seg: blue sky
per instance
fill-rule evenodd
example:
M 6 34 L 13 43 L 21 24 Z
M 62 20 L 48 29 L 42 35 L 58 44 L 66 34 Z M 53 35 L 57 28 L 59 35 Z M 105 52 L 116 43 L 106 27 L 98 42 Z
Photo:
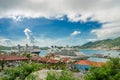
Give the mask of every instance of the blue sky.
M 62 38 L 66 43 L 63 42 L 63 44 L 67 45 L 71 44 L 74 45 L 80 45 L 85 43 L 89 41 L 89 39 L 94 38 L 96 38 L 96 36 L 91 33 L 91 30 L 99 28 L 103 25 L 102 24 L 96 21 L 82 22 L 72 22 L 68 21 L 68 19 L 66 18 L 62 20 L 56 19 L 37 18 L 25 18 L 20 21 L 16 21 L 12 19 L 7 18 L 4 18 L 0 19 L 0 35 L 3 36 L 8 39 L 15 40 L 26 39 L 26 34 L 25 36 L 24 30 L 27 28 L 31 30 L 32 31 L 32 35 L 34 38 L 35 39 L 39 41 L 39 39 L 43 38 L 43 40 L 46 39 L 50 39 L 50 41 L 52 41 L 60 39 L 60 43 L 62 42 Z M 72 35 L 75 31 L 79 33 L 77 33 Z M 78 40 L 80 40 L 81 39 L 80 43 Z M 26 43 L 28 43 L 27 40 Z M 53 45 L 55 45 L 54 42 Z
M 76 34 L 75 37 L 84 38 L 90 38 L 90 35 L 92 36 L 91 37 L 96 37 L 92 35 L 90 33 L 90 32 L 92 29 L 96 29 L 101 27 L 102 24 L 96 21 L 92 21 L 83 23 L 79 22 L 71 22 L 67 20 L 56 20 L 58 19 L 50 20 L 45 18 L 25 19 L 21 20 L 23 21 L 17 21 L 17 22 L 11 19 L 5 18 L 7 19 L 0 19 L 1 24 L 0 22 L 1 27 L 0 28 L 0 32 L 1 36 L 5 36 L 6 38 L 17 39 L 21 38 L 21 37 L 25 37 L 24 32 L 23 32 L 25 28 L 29 28 L 32 31 L 33 35 L 37 37 L 38 36 L 43 36 L 49 38 L 62 38 L 70 36 L 70 33 L 71 35 L 74 31 L 78 31 L 82 32 L 80 34 Z M 17 37 L 18 35 L 19 37 Z
M 52 1 L 46 0 L 15 0 L 7 1 L 1 0 L 0 3 L 0 36 L 1 42 L 0 40 L 0 45 L 6 45 L 11 46 L 19 44 L 23 45 L 28 44 L 32 44 L 40 46 L 47 46 L 56 45 L 60 46 L 71 45 L 81 45 L 87 42 L 92 41 L 100 40 L 102 39 L 115 38 L 120 36 L 120 25 L 119 23 L 120 19 L 119 12 L 118 12 L 120 8 L 119 1 L 117 0 L 111 1 L 113 0 L 108 1 L 100 0 L 101 1 L 91 0 L 90 2 L 87 0 L 81 1 L 83 0 L 75 0 L 77 1 L 69 0 L 55 0 L 57 1 L 51 0 Z M 27 39 L 27 36 L 24 31 L 26 28 L 30 30 L 30 34 L 34 39 L 34 43 L 30 43 L 30 39 Z

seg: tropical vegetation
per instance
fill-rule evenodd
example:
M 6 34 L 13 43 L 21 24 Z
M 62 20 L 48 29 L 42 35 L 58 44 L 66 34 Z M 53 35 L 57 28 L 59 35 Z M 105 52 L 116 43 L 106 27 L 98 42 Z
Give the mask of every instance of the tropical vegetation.
M 81 46 L 81 48 L 95 48 L 99 47 L 108 48 L 120 47 L 120 37 L 113 39 L 109 39 L 101 40 L 93 42 L 89 42 Z
M 30 64 L 24 63 L 22 66 L 14 68 L 5 69 L 3 72 L 4 73 L 1 79 L 0 80 L 25 80 L 28 76 L 29 78 L 32 72 L 33 74 L 33 72 L 38 70 L 41 68 L 39 66 L 41 65 L 37 63 Z
M 120 58 L 111 58 L 109 62 L 106 62 L 108 63 L 100 68 L 98 68 L 92 67 L 88 73 L 86 74 L 85 79 L 86 80 L 120 80 Z
M 10 47 L 0 45 L 0 50 L 10 50 L 12 48 Z
M 64 70 L 59 74 L 56 74 L 56 72 L 48 72 L 48 74 L 46 78 L 46 80 L 79 80 L 79 78 L 75 78 L 73 74 L 74 73 L 69 70 L 66 69 Z

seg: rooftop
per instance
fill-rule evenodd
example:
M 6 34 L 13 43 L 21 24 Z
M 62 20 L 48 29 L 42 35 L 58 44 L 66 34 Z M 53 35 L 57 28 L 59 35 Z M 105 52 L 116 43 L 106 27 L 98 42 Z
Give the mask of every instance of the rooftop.
M 102 62 L 95 62 L 88 60 L 81 60 L 77 62 L 74 64 L 86 65 L 87 66 L 91 66 L 100 67 L 106 63 Z
M 0 60 L 12 61 L 21 60 L 27 60 L 29 58 L 21 56 L 8 55 L 4 55 L 0 54 Z

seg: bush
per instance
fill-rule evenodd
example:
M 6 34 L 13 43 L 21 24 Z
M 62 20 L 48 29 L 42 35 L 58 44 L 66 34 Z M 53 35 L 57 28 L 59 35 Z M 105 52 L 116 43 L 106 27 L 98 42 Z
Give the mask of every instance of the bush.
M 92 67 L 88 73 L 86 74 L 85 79 L 86 80 L 120 80 L 120 58 L 111 58 L 109 62 L 106 62 L 108 63 L 100 68 L 98 68 Z
M 1 79 L 4 80 L 13 80 L 18 79 L 16 80 L 20 79 L 18 80 L 24 80 L 28 75 L 29 77 L 31 73 L 40 69 L 39 68 L 40 65 L 36 63 L 29 64 L 25 63 L 20 67 L 19 67 L 8 69 L 4 71 L 4 75 L 7 75 L 7 79 L 6 76 Z
M 57 77 L 56 73 L 54 72 L 48 72 L 46 79 L 47 80 L 58 80 Z
M 72 72 L 68 70 L 63 70 L 60 75 L 56 75 L 58 74 L 54 72 L 49 72 L 46 78 L 46 80 L 80 80 L 76 78 L 75 78 Z

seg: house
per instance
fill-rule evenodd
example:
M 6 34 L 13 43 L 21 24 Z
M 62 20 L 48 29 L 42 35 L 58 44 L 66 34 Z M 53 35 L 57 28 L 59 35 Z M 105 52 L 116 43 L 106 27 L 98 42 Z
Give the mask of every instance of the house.
M 2 60 L 7 61 L 24 61 L 28 59 L 27 57 L 19 56 L 8 55 L 4 55 L 0 54 L 0 61 L 4 61 Z
M 54 63 L 52 64 L 57 63 L 59 62 L 59 60 L 51 59 L 50 58 L 49 63 Z
M 92 67 L 90 66 L 98 67 L 102 67 L 100 66 L 105 65 L 105 62 L 95 62 L 88 60 L 81 60 L 77 62 L 74 62 L 76 63 L 71 66 L 73 67 L 71 68 L 76 69 L 80 71 L 84 71 L 82 72 L 87 71 Z
M 9 67 L 12 66 L 18 66 L 22 65 L 23 60 L 24 61 L 27 61 L 29 59 L 26 57 L 20 56 L 6 55 L 0 54 L 0 62 L 4 62 L 5 61 L 4 65 L 5 64 L 7 64 L 5 65 Z
M 72 59 L 73 58 L 68 57 L 64 57 L 63 59 L 62 57 L 60 61 L 64 63 L 69 63 L 73 62 Z
M 49 58 L 36 56 L 33 56 L 32 59 L 33 61 L 37 61 L 41 63 L 58 63 L 60 61 L 58 60 Z

